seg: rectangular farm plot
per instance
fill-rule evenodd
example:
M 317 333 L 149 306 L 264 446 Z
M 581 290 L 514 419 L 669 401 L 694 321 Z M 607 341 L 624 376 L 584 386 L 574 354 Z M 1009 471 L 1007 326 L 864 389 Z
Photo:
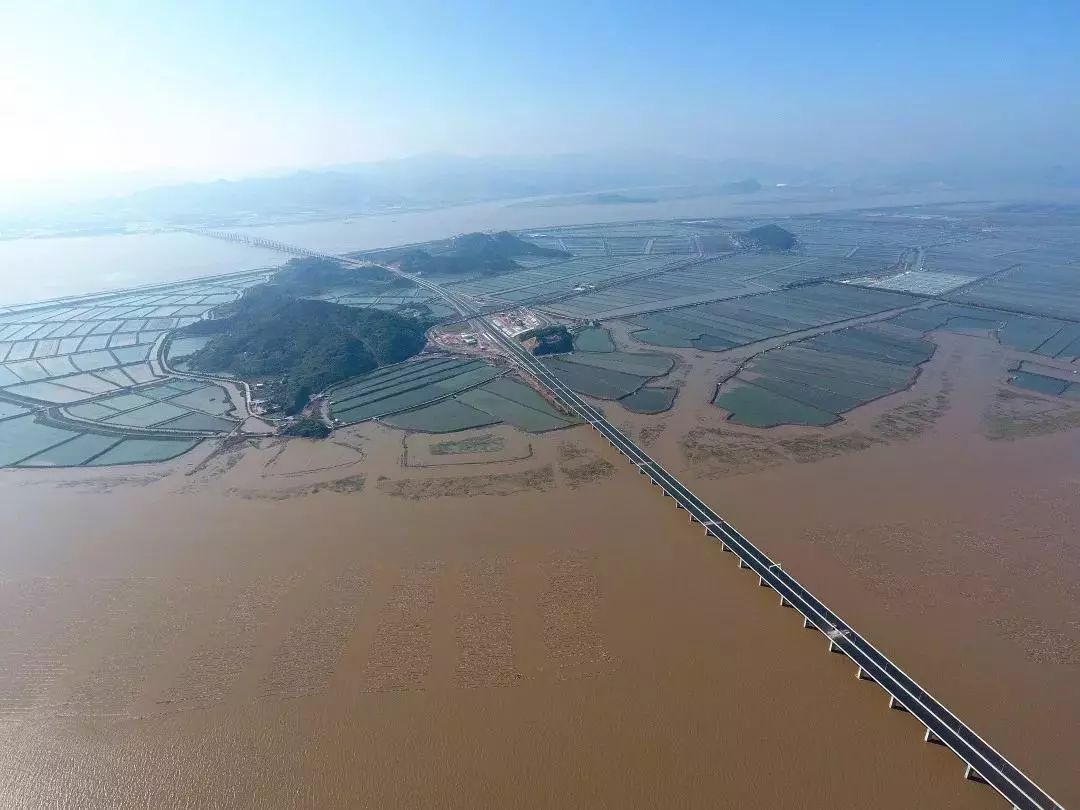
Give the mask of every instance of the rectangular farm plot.
M 66 407 L 63 412 L 75 418 L 92 421 L 104 420 L 116 415 L 119 412 L 99 402 L 87 402 Z
M 437 433 L 445 433 L 504 422 L 520 430 L 528 432 L 542 432 L 577 424 L 577 420 L 560 413 L 534 390 L 516 380 L 500 377 L 481 386 L 472 388 L 436 403 L 383 418 L 384 423 L 400 428 Z
M 111 382 L 102 379 L 92 374 L 84 373 L 63 377 L 56 380 L 69 387 L 84 391 L 90 394 L 104 394 L 117 390 L 118 386 Z
M 636 339 L 657 345 L 689 346 L 709 350 L 724 350 L 796 332 L 899 308 L 916 303 L 917 299 L 905 294 L 826 283 L 769 293 L 641 316 L 633 321 L 641 328 L 632 333 Z
M 48 377 L 55 377 L 78 374 L 79 370 L 71 362 L 69 357 L 65 356 L 53 357 L 42 358 L 36 361 L 47 373 Z
M 108 381 L 119 387 L 127 387 L 133 385 L 134 381 L 124 373 L 122 367 L 107 369 L 101 369 L 94 372 L 95 376 Z
M 453 397 L 428 406 L 383 418 L 385 423 L 397 428 L 434 433 L 442 433 L 453 432 L 500 423 L 500 418 L 484 411 L 477 410 Z
M 1057 378 L 1023 371 L 1014 373 L 1010 378 L 1010 382 L 1017 387 L 1043 394 L 1058 396 L 1064 395 L 1067 390 L 1074 388 L 1073 384 Z
M 28 409 L 16 404 L 8 402 L 4 400 L 0 400 L 0 420 L 28 413 Z
M 485 412 L 526 432 L 543 432 L 568 426 L 576 422 L 557 412 L 541 397 L 526 386 L 510 381 L 504 381 L 513 384 L 514 388 L 505 385 L 494 389 L 488 386 L 461 393 L 457 398 L 469 406 Z
M 645 383 L 646 378 L 618 371 L 568 362 L 561 359 L 545 359 L 544 363 L 562 382 L 577 392 L 603 399 L 618 399 L 634 392 Z
M 236 427 L 237 422 L 222 418 L 198 411 L 187 411 L 184 415 L 169 421 L 158 423 L 154 426 L 164 430 L 223 433 L 227 433 Z
M 637 391 L 619 400 L 619 404 L 631 412 L 646 414 L 656 414 L 669 410 L 673 404 L 678 390 L 673 387 L 643 387 Z
M 121 367 L 125 373 L 137 384 L 147 383 L 159 378 L 154 373 L 150 366 L 144 362 L 139 364 L 125 365 Z
M 187 414 L 187 410 L 170 404 L 166 402 L 159 402 L 124 412 L 105 419 L 105 424 L 141 428 L 150 427 Z
M 573 341 L 575 351 L 603 353 L 615 351 L 615 345 L 608 330 L 598 327 L 589 327 L 576 334 Z
M 332 393 L 331 405 L 334 418 L 351 423 L 413 409 L 446 397 L 464 389 L 484 383 L 502 374 L 502 370 L 481 361 L 465 361 L 448 358 L 437 358 L 427 361 L 400 364 L 382 369 L 348 383 Z
M 146 463 L 170 460 L 187 452 L 199 443 L 200 439 L 125 439 L 88 463 L 92 466 L 104 466 L 118 464 Z
M 730 421 L 750 427 L 766 428 L 786 424 L 817 426 L 824 426 L 836 421 L 838 417 L 834 414 L 779 395 L 748 383 L 738 383 L 716 397 L 714 404 L 731 413 Z
M 6 368 L 24 382 L 31 382 L 50 377 L 49 373 L 44 369 L 38 361 L 32 360 L 26 360 L 22 361 L 7 363 Z
M 23 382 L 22 378 L 16 374 L 6 365 L 0 365 L 0 387 L 5 387 L 11 385 L 16 385 Z
M 75 437 L 77 433 L 37 422 L 32 414 L 0 421 L 0 467 L 14 464 Z
M 634 353 L 613 351 L 608 353 L 576 353 L 558 356 L 559 361 L 601 369 L 612 370 L 642 377 L 653 377 L 667 374 L 673 368 L 675 361 L 672 356 L 664 354 Z
M 19 396 L 47 403 L 60 404 L 75 402 L 90 398 L 92 394 L 49 381 L 38 381 L 19 385 L 7 386 L 3 391 Z
M 149 357 L 152 346 L 152 342 L 117 348 L 111 350 L 116 359 L 108 365 L 128 364 L 144 361 Z
M 196 410 L 210 415 L 221 416 L 230 412 L 234 408 L 227 392 L 219 386 L 209 386 L 184 393 L 167 400 L 172 404 Z
M 1074 267 L 1030 263 L 1024 264 L 983 282 L 969 286 L 953 294 L 950 299 L 961 303 L 970 302 L 1024 313 L 1069 319 L 1080 319 L 1080 275 Z
M 81 466 L 124 440 L 122 436 L 90 433 L 85 433 L 37 454 L 19 463 L 19 467 L 60 467 Z

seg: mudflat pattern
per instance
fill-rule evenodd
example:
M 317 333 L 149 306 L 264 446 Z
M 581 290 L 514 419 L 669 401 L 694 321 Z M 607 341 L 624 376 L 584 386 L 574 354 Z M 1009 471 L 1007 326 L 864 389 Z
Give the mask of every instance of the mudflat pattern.
M 298 623 L 294 624 L 276 651 L 269 671 L 262 681 L 262 691 L 265 696 L 293 698 L 325 692 L 336 670 L 345 645 L 352 633 L 359 604 L 369 585 L 368 579 L 359 572 L 350 571 L 331 580 L 323 590 L 321 595 L 309 608 Z
M 378 489 L 387 495 L 413 500 L 421 500 L 437 497 L 471 497 L 483 495 L 512 495 L 517 493 L 533 491 L 547 491 L 555 486 L 554 473 L 550 465 L 535 469 L 516 473 L 430 478 L 388 479 L 378 482 Z
M 432 609 L 434 602 L 436 580 L 442 569 L 437 563 L 422 565 L 407 573 L 395 587 L 387 604 L 383 606 L 368 661 L 359 679 L 361 688 L 370 691 L 392 691 L 423 688 L 432 666 Z
M 215 703 L 225 698 L 249 662 L 256 648 L 258 633 L 272 618 L 282 594 L 292 583 L 291 578 L 276 578 L 245 587 L 219 620 L 215 622 L 209 636 L 192 653 L 183 670 L 157 702 L 162 705 L 185 707 L 198 706 Z
M 540 608 L 543 624 L 543 640 L 548 654 L 544 669 L 546 674 L 559 681 L 599 675 L 607 672 L 614 663 L 600 632 L 597 615 L 601 598 L 594 559 L 581 555 L 563 555 L 550 560 L 545 564 L 546 584 L 540 598 Z
M 462 583 L 462 606 L 456 618 L 455 636 L 458 649 L 458 659 L 455 674 L 456 685 L 464 688 L 513 686 L 522 676 L 517 669 L 514 652 L 514 630 L 506 581 L 508 574 L 506 560 L 492 559 L 475 565 L 464 573 Z

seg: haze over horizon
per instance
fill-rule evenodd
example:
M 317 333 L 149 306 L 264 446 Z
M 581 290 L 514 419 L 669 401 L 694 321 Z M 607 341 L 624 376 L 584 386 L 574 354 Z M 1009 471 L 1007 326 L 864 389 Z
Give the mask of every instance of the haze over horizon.
M 242 177 L 270 171 L 380 161 L 433 152 L 486 156 L 653 152 L 719 160 L 739 158 L 798 164 L 956 162 L 975 165 L 1043 166 L 1070 162 L 1080 131 L 1080 109 L 1073 91 L 1080 79 L 1073 48 L 1080 13 L 1074 3 L 998 3 L 989 15 L 982 4 L 909 4 L 893 9 L 835 3 L 811 9 L 797 3 L 683 4 L 674 10 L 611 3 L 450 7 L 435 3 L 296 6 L 287 2 L 167 5 L 108 2 L 82 6 L 46 0 L 9 9 L 0 36 L 0 201 L 30 201 L 79 186 L 86 194 L 123 192 L 164 182 Z

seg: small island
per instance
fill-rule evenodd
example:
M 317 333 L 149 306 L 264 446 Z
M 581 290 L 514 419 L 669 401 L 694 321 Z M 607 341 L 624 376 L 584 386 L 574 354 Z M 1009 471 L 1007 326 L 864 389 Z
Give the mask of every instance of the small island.
M 325 301 L 300 298 L 295 295 L 288 276 L 285 283 L 249 288 L 239 300 L 219 313 L 217 317 L 196 323 L 182 331 L 188 335 L 211 335 L 211 340 L 188 358 L 189 369 L 210 373 L 227 373 L 256 384 L 270 411 L 302 412 L 311 397 L 335 383 L 408 358 L 420 352 L 426 344 L 427 321 L 377 309 L 360 309 Z
M 797 243 L 796 236 L 789 231 L 775 224 L 769 224 L 750 229 L 736 234 L 733 239 L 739 247 L 760 250 L 775 250 L 784 251 L 793 249 Z
M 565 325 L 553 324 L 522 333 L 519 338 L 534 356 L 572 352 L 574 347 L 572 336 Z
M 445 249 L 435 252 L 417 249 L 410 250 L 395 258 L 399 267 L 409 273 L 443 275 L 479 274 L 483 276 L 494 275 L 522 268 L 514 259 L 518 256 L 537 256 L 555 258 L 570 258 L 570 253 L 558 249 L 542 247 L 526 241 L 504 231 L 495 234 L 475 233 L 465 234 L 454 238 L 445 243 Z

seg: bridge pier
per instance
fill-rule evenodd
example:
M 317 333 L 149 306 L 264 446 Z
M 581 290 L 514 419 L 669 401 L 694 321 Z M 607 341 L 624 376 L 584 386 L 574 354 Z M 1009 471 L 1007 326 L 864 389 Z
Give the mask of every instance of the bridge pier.
M 803 628 L 806 629 L 816 630 L 816 628 L 808 617 L 804 616 L 803 619 Z
M 738 562 L 738 568 L 743 569 L 748 569 L 749 567 L 741 557 L 739 557 Z
M 944 745 L 944 744 L 940 737 L 927 726 L 924 737 L 924 742 L 940 745 Z
M 845 651 L 837 644 L 835 640 L 831 639 L 830 638 L 828 650 L 831 653 L 837 653 L 846 655 Z
M 861 666 L 858 666 L 856 676 L 858 680 L 865 680 L 873 682 L 876 680 Z
M 903 706 L 903 705 L 894 695 L 890 695 L 889 706 L 890 709 L 898 710 L 899 711 L 908 712 L 907 708 Z
M 769 588 L 773 587 L 769 583 L 768 584 L 760 574 L 759 576 L 759 587 L 764 587 Z
M 780 601 L 780 607 L 793 607 L 786 597 L 781 596 Z
M 966 767 L 965 768 L 964 778 L 968 780 L 987 784 L 987 781 L 969 764 L 965 763 Z

